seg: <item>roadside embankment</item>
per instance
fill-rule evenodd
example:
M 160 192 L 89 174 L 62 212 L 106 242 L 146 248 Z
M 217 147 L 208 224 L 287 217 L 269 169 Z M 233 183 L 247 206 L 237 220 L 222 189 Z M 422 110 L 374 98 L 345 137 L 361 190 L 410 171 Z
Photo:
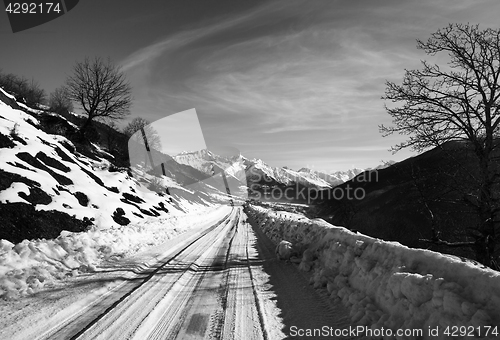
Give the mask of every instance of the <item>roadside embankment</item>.
M 447 330 L 451 336 L 454 329 L 459 337 L 477 335 L 494 338 L 500 330 L 500 273 L 483 267 L 471 261 L 422 249 L 412 249 L 395 242 L 389 242 L 352 232 L 342 227 L 333 226 L 321 219 L 309 219 L 299 214 L 276 211 L 257 206 L 248 206 L 246 211 L 264 232 L 277 244 L 282 240 L 290 241 L 300 256 L 300 269 L 314 272 L 310 283 L 317 287 L 326 287 L 332 298 L 341 300 L 344 305 L 350 309 L 350 317 L 354 323 L 374 329 L 423 329 L 423 338 L 436 338 L 429 335 L 429 330 L 439 329 L 440 337 L 444 338 Z

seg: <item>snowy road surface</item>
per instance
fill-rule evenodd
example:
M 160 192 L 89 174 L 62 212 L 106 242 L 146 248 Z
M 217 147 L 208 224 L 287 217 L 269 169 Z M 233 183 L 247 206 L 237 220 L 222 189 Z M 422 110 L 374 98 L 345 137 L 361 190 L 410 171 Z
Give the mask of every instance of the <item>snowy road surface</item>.
M 307 275 L 298 271 L 295 265 L 275 259 L 273 243 L 258 230 L 246 222 L 247 218 L 241 207 L 221 207 L 220 220 L 207 222 L 207 226 L 186 233 L 155 249 L 155 253 L 149 252 L 130 259 L 123 259 L 99 268 L 97 272 L 81 278 L 75 278 L 62 288 L 44 291 L 8 306 L 13 312 L 2 321 L 0 334 L 10 339 L 257 339 L 273 339 L 292 338 L 293 330 L 320 328 L 324 327 L 345 328 L 349 326 L 348 313 L 340 306 L 333 306 L 324 292 L 315 290 L 309 285 Z M 154 263 L 143 261 L 148 256 L 155 259 Z

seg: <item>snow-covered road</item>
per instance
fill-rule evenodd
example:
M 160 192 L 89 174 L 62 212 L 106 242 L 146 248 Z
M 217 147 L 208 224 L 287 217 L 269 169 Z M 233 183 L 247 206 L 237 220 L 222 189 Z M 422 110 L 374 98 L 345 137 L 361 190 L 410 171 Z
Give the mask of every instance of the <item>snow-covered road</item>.
M 145 263 L 148 252 L 129 259 L 124 259 L 100 267 L 97 272 L 76 280 L 61 291 L 44 291 L 26 300 L 29 305 L 6 318 L 9 324 L 1 332 L 10 339 L 265 339 L 280 339 L 290 336 L 290 329 L 333 327 L 337 328 L 348 327 L 349 323 L 345 310 L 340 306 L 331 306 L 328 299 L 308 284 L 308 278 L 292 264 L 278 261 L 274 254 L 274 245 L 267 237 L 247 223 L 247 218 L 241 207 L 221 207 L 219 221 L 208 221 L 205 227 L 192 230 L 157 247 L 154 254 L 155 262 Z

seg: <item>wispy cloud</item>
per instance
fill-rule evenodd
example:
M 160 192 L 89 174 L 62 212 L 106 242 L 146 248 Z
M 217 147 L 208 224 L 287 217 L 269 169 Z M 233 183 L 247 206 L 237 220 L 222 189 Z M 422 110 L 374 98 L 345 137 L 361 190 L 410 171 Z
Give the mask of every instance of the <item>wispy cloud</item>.
M 268 5 L 253 10 L 243 15 L 226 19 L 221 22 L 212 23 L 207 26 L 202 26 L 197 28 L 180 31 L 165 38 L 151 45 L 145 47 L 133 53 L 122 61 L 122 71 L 126 72 L 136 67 L 142 66 L 146 66 L 160 56 L 167 53 L 171 53 L 193 42 L 202 40 L 204 38 L 232 28 L 242 23 L 249 22 L 255 17 L 257 17 L 267 10 L 271 9 L 276 6 Z
M 163 40 L 134 53 L 123 62 L 123 67 L 139 85 L 144 108 L 154 108 L 170 113 L 196 107 L 206 134 L 214 138 L 254 145 L 262 151 L 270 149 L 269 153 L 285 152 L 278 141 L 292 140 L 291 136 L 328 139 L 333 143 L 339 143 L 337 149 L 329 148 L 331 152 L 374 152 L 387 149 L 395 139 L 381 139 L 378 130 L 378 124 L 390 122 L 380 99 L 384 92 L 386 79 L 396 81 L 402 77 L 404 69 L 419 67 L 419 60 L 424 57 L 415 47 L 415 39 L 423 38 L 455 18 L 467 18 L 466 11 L 479 11 L 470 1 L 460 0 L 457 8 L 447 8 L 444 1 L 403 2 L 399 0 L 369 1 L 328 0 L 324 1 L 275 1 L 267 3 L 246 13 L 231 17 L 222 17 L 194 28 L 171 34 Z M 370 146 L 357 146 L 358 140 L 370 140 Z

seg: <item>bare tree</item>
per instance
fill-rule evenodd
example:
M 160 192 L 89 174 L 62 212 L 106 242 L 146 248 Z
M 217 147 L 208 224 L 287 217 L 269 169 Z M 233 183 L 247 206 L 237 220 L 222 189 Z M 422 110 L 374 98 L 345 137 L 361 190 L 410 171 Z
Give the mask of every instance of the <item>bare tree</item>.
M 44 90 L 40 88 L 40 85 L 33 78 L 30 82 L 28 79 L 12 74 L 2 74 L 0 70 L 0 87 L 4 88 L 4 90 L 14 95 L 18 101 L 23 102 L 28 106 L 38 108 L 40 104 L 44 104 L 46 99 L 46 95 Z
M 87 115 L 87 119 L 80 129 L 80 133 L 83 138 L 86 130 L 93 120 L 105 118 L 113 120 L 122 119 L 130 113 L 129 111 L 131 104 L 131 88 L 129 84 L 125 79 L 124 75 L 109 59 L 105 62 L 101 58 L 97 57 L 93 59 L 85 58 L 84 62 L 79 62 L 74 66 L 73 73 L 67 80 L 67 86 L 71 100 L 77 102 Z
M 499 224 L 498 187 L 498 170 L 494 152 L 498 145 L 496 137 L 500 122 L 500 30 L 489 29 L 481 30 L 478 25 L 460 24 L 451 24 L 447 27 L 439 30 L 426 41 L 417 40 L 417 48 L 432 56 L 441 53 L 447 53 L 450 59 L 447 65 L 441 66 L 422 61 L 422 70 L 406 70 L 402 85 L 387 81 L 384 99 L 403 104 L 398 107 L 385 107 L 393 119 L 393 126 L 380 125 L 380 129 L 384 136 L 397 133 L 409 136 L 407 141 L 393 147 L 394 152 L 407 147 L 421 152 L 431 147 L 440 146 L 449 141 L 463 140 L 465 146 L 472 148 L 476 158 L 479 171 L 477 177 L 477 190 L 468 195 L 467 200 L 477 211 L 480 222 L 476 227 L 477 233 L 474 247 L 478 261 L 491 267 L 496 267 L 494 256 Z
M 135 152 L 143 153 L 144 159 L 144 167 L 147 168 L 148 160 L 149 158 L 149 165 L 153 168 L 155 167 L 155 163 L 154 159 L 157 159 L 162 148 L 161 137 L 148 120 L 144 119 L 140 117 L 136 117 L 124 128 L 123 133 L 129 137 L 129 147 L 137 151 Z M 135 158 L 137 162 L 140 158 Z M 133 143 L 137 146 L 132 147 Z M 156 162 L 156 166 L 160 163 Z
M 152 127 L 150 122 L 145 119 L 140 117 L 136 117 L 124 128 L 123 133 L 129 137 L 133 137 L 135 142 L 140 144 L 144 144 L 144 139 L 142 133 L 134 134 L 142 129 L 143 129 L 146 137 L 147 138 L 147 142 L 150 148 L 156 150 L 160 151 L 162 146 L 161 142 L 161 138 L 157 131 Z
M 73 106 L 68 89 L 62 85 L 61 87 L 57 88 L 51 93 L 49 101 L 50 110 L 62 114 L 66 114 L 73 110 Z
M 5 91 L 9 92 L 13 90 L 15 84 L 18 77 L 11 73 L 7 74 L 4 74 L 0 68 L 0 87 L 4 89 Z
M 118 139 L 118 135 L 117 131 L 119 131 L 116 122 L 112 120 L 108 120 L 104 122 L 104 127 L 105 132 L 104 139 L 107 145 L 108 152 L 112 153 L 117 143 Z
M 42 104 L 46 104 L 46 95 L 45 91 L 41 88 L 40 87 L 39 83 L 32 79 L 27 88 L 27 92 L 25 100 L 26 100 L 26 104 L 33 107 L 38 107 Z

